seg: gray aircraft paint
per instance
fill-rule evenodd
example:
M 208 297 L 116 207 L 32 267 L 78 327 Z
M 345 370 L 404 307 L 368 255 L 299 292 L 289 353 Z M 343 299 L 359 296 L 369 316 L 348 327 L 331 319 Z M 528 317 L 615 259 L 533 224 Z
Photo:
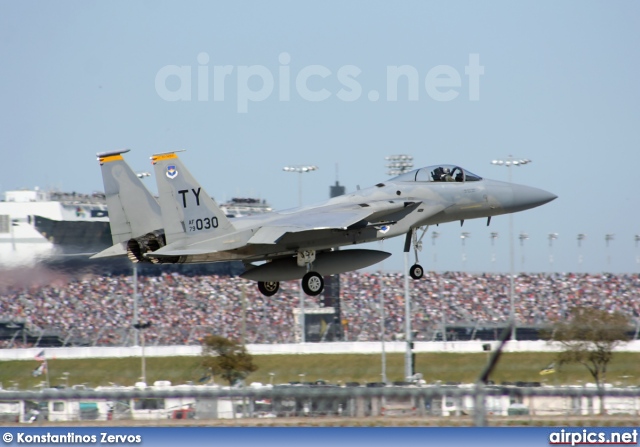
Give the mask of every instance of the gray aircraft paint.
M 412 233 L 418 228 L 430 225 L 494 216 L 521 211 L 539 206 L 557 198 L 554 194 L 536 188 L 481 178 L 457 166 L 439 165 L 414 170 L 369 188 L 359 190 L 320 203 L 278 212 L 229 219 L 191 174 L 174 152 L 159 154 L 152 157 L 159 194 L 159 205 L 132 172 L 115 177 L 115 167 L 128 167 L 122 159 L 121 152 L 103 154 L 101 161 L 105 186 L 117 212 L 113 215 L 114 241 L 121 241 L 127 237 L 138 238 L 152 227 L 157 232 L 148 235 L 133 259 L 140 261 L 179 263 L 192 263 L 242 260 L 247 270 L 243 276 L 261 281 L 274 281 L 299 278 L 316 265 L 308 261 L 304 267 L 294 260 L 306 251 L 316 254 L 317 265 L 334 274 L 365 267 L 381 260 L 380 252 L 362 250 L 344 255 L 335 255 L 334 248 L 376 241 Z M 438 174 L 444 170 L 456 173 L 457 181 L 450 175 L 446 181 Z M 271 266 L 258 266 L 252 263 L 270 260 Z M 104 251 L 103 255 L 117 253 L 113 248 Z M 130 229 L 125 224 L 128 218 Z

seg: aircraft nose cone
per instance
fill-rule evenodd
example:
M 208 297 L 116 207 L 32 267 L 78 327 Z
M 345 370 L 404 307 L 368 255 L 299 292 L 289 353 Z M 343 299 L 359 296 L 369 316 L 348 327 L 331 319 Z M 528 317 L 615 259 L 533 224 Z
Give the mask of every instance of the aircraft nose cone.
M 557 198 L 556 195 L 544 190 L 527 186 L 514 184 L 512 186 L 513 196 L 512 211 L 519 211 L 536 207 L 547 203 Z

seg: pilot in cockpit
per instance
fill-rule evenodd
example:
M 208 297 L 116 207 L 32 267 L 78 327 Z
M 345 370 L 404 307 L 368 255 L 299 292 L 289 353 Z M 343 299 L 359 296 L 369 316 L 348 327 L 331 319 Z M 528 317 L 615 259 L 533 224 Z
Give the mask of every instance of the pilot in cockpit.
M 442 173 L 440 181 L 451 182 L 455 181 L 454 180 L 453 175 L 452 177 L 450 169 L 445 167 L 443 170 L 443 175 Z

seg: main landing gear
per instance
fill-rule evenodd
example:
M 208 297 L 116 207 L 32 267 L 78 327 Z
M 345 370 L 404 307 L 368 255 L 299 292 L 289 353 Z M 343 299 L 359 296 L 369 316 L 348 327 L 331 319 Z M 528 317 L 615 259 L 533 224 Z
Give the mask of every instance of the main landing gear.
M 411 266 L 409 270 L 409 274 L 413 280 L 421 279 L 424 275 L 424 270 L 422 266 L 418 263 L 418 252 L 422 250 L 422 239 L 426 233 L 428 226 L 422 230 L 422 233 L 418 239 L 417 235 L 417 228 L 412 228 L 407 234 L 405 239 L 404 252 L 409 252 L 412 245 L 413 246 L 415 259 L 415 263 Z
M 302 289 L 307 295 L 316 296 L 322 292 L 324 288 L 324 281 L 322 277 L 319 273 L 311 271 L 311 267 L 316 258 L 316 250 L 304 250 L 297 253 L 297 263 L 298 267 L 306 267 L 307 272 L 303 277 L 301 283 Z
M 269 297 L 274 295 L 278 292 L 279 288 L 279 282 L 277 281 L 267 281 L 263 282 L 261 281 L 259 282 L 258 283 L 258 288 L 261 293 L 265 296 Z
M 321 294 L 324 288 L 324 278 L 318 273 L 310 270 L 312 264 L 315 260 L 316 254 L 315 250 L 306 250 L 298 252 L 297 257 L 297 265 L 300 267 L 306 267 L 307 272 L 303 277 L 301 281 L 302 289 L 306 295 L 315 296 Z M 258 290 L 264 295 L 268 297 L 272 296 L 278 292 L 279 288 L 279 281 L 258 281 Z
M 316 272 L 308 272 L 302 279 L 301 285 L 304 292 L 308 295 L 313 296 L 317 296 L 323 291 L 324 287 L 324 281 L 321 275 Z
M 322 276 L 316 272 L 309 272 L 302 278 L 301 285 L 304 293 L 311 296 L 316 296 L 323 292 L 324 286 L 324 280 Z M 258 281 L 258 290 L 265 296 L 270 297 L 276 294 L 279 290 L 279 281 Z

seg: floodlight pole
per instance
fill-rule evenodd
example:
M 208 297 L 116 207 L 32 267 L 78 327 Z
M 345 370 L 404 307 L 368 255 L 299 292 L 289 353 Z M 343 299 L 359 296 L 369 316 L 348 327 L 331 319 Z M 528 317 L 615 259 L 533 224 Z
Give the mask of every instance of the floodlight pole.
M 510 287 L 509 291 L 510 301 L 510 322 L 512 326 L 512 330 L 511 339 L 516 341 L 516 328 L 515 305 L 514 274 L 515 276 L 514 259 L 513 222 L 513 214 L 509 213 L 509 238 L 510 260 Z M 512 177 L 511 168 L 509 164 L 508 171 L 508 179 L 509 183 L 512 183 Z
M 145 347 L 145 343 L 144 332 L 141 332 L 141 366 L 142 380 L 145 384 L 145 386 L 147 382 L 146 377 L 146 366 Z
M 286 172 L 293 172 L 298 173 L 298 189 L 299 207 L 302 207 L 302 173 L 314 171 L 320 169 L 316 166 L 312 165 L 298 165 L 294 166 L 286 166 L 282 168 Z M 300 339 L 301 343 L 306 343 L 305 324 L 305 311 L 304 294 L 301 286 L 299 290 L 300 314 L 300 321 L 301 335 Z
M 510 287 L 509 291 L 510 301 L 510 316 L 511 330 L 512 330 L 510 339 L 516 342 L 516 327 L 514 281 L 514 258 L 513 213 L 509 213 L 509 241 L 510 263 Z M 508 167 L 508 182 L 512 184 L 512 165 L 518 166 L 527 164 L 532 161 L 528 159 L 515 160 L 510 154 L 506 160 L 493 160 L 491 163 L 495 165 L 504 166 Z
M 438 273 L 436 265 L 437 265 L 436 244 L 435 244 L 437 239 L 440 235 L 440 233 L 436 231 L 432 231 L 432 243 L 434 254 L 434 272 L 436 276 L 436 284 L 438 300 L 440 300 L 441 312 L 442 337 L 442 341 L 446 343 L 447 342 L 446 327 L 446 305 L 441 290 L 439 273 Z
M 550 255 L 549 253 L 550 273 L 553 273 L 553 265 L 554 261 L 553 250 L 553 241 L 557 239 L 558 237 L 558 233 L 549 233 L 548 235 L 549 245 Z
M 408 379 L 412 374 L 412 346 L 413 342 L 411 334 L 411 307 L 408 276 L 409 276 L 409 252 L 405 251 L 404 282 L 405 308 L 405 340 L 406 344 L 405 357 L 405 378 Z M 413 157 L 405 154 L 386 156 L 385 158 L 387 161 L 388 175 L 400 175 L 411 170 L 413 166 Z
M 246 343 L 246 312 L 247 308 L 246 297 L 246 289 L 243 283 L 241 286 L 241 344 L 244 346 Z
M 460 238 L 461 238 L 462 250 L 462 258 L 463 272 L 466 272 L 466 261 L 467 259 L 465 245 L 465 240 L 470 237 L 470 233 L 468 232 L 462 232 Z
M 490 232 L 490 237 L 492 248 L 491 263 L 492 261 L 492 269 L 495 273 L 496 252 L 495 254 L 495 239 L 497 239 L 499 235 L 498 232 Z
M 14 226 L 18 226 L 17 219 L 14 219 L 9 216 L 9 220 L 11 237 L 12 251 L 16 252 L 16 246 L 15 237 Z
M 139 305 L 138 300 L 139 300 L 138 287 L 138 278 L 137 263 L 133 261 L 132 266 L 133 294 L 133 320 L 132 325 L 134 328 L 139 325 L 139 314 L 138 309 Z M 134 336 L 133 345 L 138 347 L 139 343 L 139 329 L 134 330 Z M 141 172 L 136 174 L 137 178 L 143 179 L 150 176 L 151 174 L 147 172 Z
M 144 323 L 136 323 L 134 326 L 136 330 L 140 332 L 141 344 L 141 375 L 142 380 L 146 385 L 146 366 L 145 347 L 145 343 L 144 330 L 149 328 L 151 326 L 151 322 Z
M 138 323 L 138 287 L 137 263 L 134 262 L 132 266 L 133 292 L 133 319 L 132 326 L 135 327 Z M 139 330 L 135 328 L 134 333 L 134 338 L 133 345 L 138 347 L 139 343 Z
M 412 351 L 411 344 L 412 346 L 411 327 L 411 306 L 409 292 L 409 252 L 404 252 L 404 282 L 405 304 L 405 339 L 406 343 L 405 358 L 405 380 L 412 376 Z
M 607 234 L 606 233 L 605 238 L 607 253 L 607 268 L 610 272 L 610 267 L 611 257 L 609 247 L 609 242 L 613 240 L 614 238 L 614 234 Z
M 529 237 L 527 233 L 521 232 L 519 236 L 520 243 L 521 249 L 521 267 L 524 272 L 525 257 L 524 246 L 524 241 L 528 239 L 529 239 Z
M 381 350 L 381 376 L 382 382 L 387 383 L 386 366 L 385 330 L 385 319 L 384 296 L 384 287 L 383 274 L 382 269 L 379 272 L 378 282 L 379 280 L 379 294 L 380 316 L 381 321 L 380 324 Z M 382 246 L 382 240 L 381 243 Z
M 583 260 L 583 259 L 581 247 L 582 241 L 586 238 L 586 234 L 581 233 L 577 235 L 578 251 L 578 265 L 579 267 L 578 269 L 580 272 Z

